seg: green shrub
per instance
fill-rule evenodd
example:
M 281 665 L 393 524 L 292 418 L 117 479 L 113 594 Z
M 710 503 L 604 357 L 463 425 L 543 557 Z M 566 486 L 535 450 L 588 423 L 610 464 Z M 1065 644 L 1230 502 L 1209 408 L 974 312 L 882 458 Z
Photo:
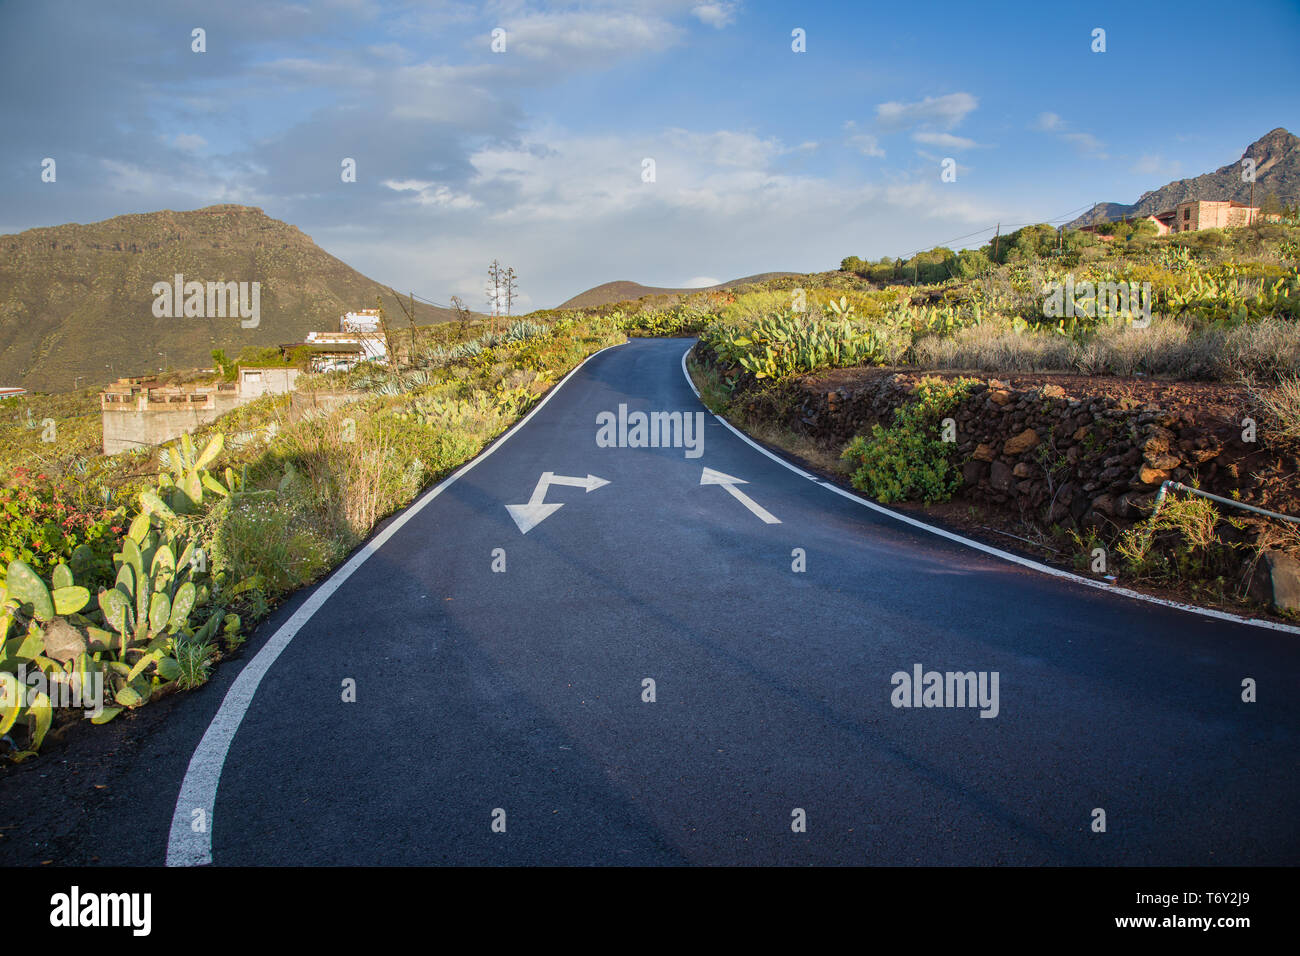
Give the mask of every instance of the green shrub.
M 1238 546 L 1221 539 L 1217 533 L 1220 521 L 1224 520 L 1213 503 L 1201 497 L 1191 496 L 1180 498 L 1171 493 L 1154 516 L 1125 530 L 1116 542 L 1116 549 L 1125 571 L 1136 579 L 1163 582 L 1212 581 L 1222 591 L 1229 577 L 1239 564 Z M 1238 519 L 1228 518 L 1228 522 L 1240 530 L 1245 524 Z
M 238 367 L 236 363 L 228 358 L 223 349 L 212 350 L 211 355 L 216 369 L 224 381 L 233 381 L 237 378 L 238 372 Z
M 949 381 L 927 378 L 921 382 L 912 401 L 895 410 L 893 423 L 888 429 L 875 424 L 869 436 L 857 435 L 842 452 L 842 459 L 856 466 L 851 478 L 853 486 L 884 503 L 919 499 L 929 504 L 948 500 L 961 484 L 961 473 L 954 460 L 954 444 L 941 439 L 942 420 L 968 393 L 974 382 L 968 379 Z
M 984 275 L 992 268 L 992 264 L 987 254 L 981 250 L 964 250 L 956 255 L 948 264 L 949 269 L 957 278 L 971 278 Z
M 261 494 L 255 497 L 244 497 L 218 505 L 211 516 L 217 532 L 211 547 L 211 560 L 214 571 L 228 581 L 259 580 L 263 593 L 270 597 L 279 596 L 317 578 L 331 567 L 339 556 L 337 545 L 324 535 L 303 508 L 293 506 L 290 495 Z

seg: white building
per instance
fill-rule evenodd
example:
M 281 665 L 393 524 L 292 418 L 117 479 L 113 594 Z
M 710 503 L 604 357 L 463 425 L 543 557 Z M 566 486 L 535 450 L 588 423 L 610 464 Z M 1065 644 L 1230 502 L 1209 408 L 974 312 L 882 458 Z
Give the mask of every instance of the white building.
M 349 360 L 340 357 L 347 353 L 355 355 L 350 364 L 364 361 L 375 361 L 384 364 L 387 360 L 386 340 L 382 332 L 353 332 L 349 331 L 333 332 L 313 332 L 308 333 L 305 343 L 340 355 L 331 357 L 338 358 L 346 365 Z
M 380 313 L 378 309 L 363 309 L 348 312 L 343 315 L 340 321 L 340 332 L 367 333 L 377 333 L 381 331 Z
M 239 367 L 238 391 L 241 401 L 248 401 L 269 394 L 285 394 L 294 390 L 299 371 L 296 367 Z

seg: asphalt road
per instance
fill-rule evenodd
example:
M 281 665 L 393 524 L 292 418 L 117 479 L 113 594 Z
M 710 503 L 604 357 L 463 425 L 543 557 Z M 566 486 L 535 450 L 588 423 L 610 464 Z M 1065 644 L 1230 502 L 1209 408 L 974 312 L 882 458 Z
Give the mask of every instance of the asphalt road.
M 706 413 L 702 457 L 681 448 L 597 447 L 600 412 L 703 411 L 681 371 L 684 340 L 636 340 L 591 358 L 522 428 L 418 511 L 326 598 L 266 672 L 225 755 L 207 832 L 192 833 L 188 790 L 171 818 L 187 762 L 236 673 L 225 666 L 189 716 L 160 726 L 150 768 L 117 785 L 120 798 L 152 818 L 134 817 L 140 862 L 163 862 L 170 833 L 174 861 L 224 864 L 1294 864 L 1300 860 L 1299 638 L 1113 595 L 1012 564 L 879 515 L 762 455 Z M 892 674 L 925 670 L 998 674 L 997 716 L 981 717 L 980 707 L 894 707 Z M 538 501 L 563 504 L 524 534 L 505 505 L 529 503 L 542 474 L 609 482 L 595 489 L 552 483 Z M 700 483 L 705 469 L 738 478 L 759 514 L 719 484 Z M 254 650 L 304 602 L 302 597 L 258 631 Z M 1243 678 L 1258 681 L 1258 703 L 1241 701 Z M 213 778 L 214 766 L 198 758 L 190 776 Z M 493 571 L 494 549 L 505 549 L 505 572 Z M 1095 808 L 1105 810 L 1105 832 L 1094 832 Z M 655 701 L 643 700 L 645 678 L 654 680 Z M 355 703 L 342 700 L 347 680 L 355 681 Z M 807 570 L 791 569 L 801 548 Z

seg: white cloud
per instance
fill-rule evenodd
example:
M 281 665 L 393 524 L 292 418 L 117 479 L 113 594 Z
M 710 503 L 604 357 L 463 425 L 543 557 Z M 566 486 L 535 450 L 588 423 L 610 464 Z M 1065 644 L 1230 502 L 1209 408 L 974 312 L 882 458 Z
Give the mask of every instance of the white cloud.
M 164 208 L 170 205 L 179 208 L 197 201 L 206 204 L 230 203 L 261 206 L 266 204 L 268 198 L 251 187 L 246 176 L 227 176 L 201 162 L 155 168 L 129 162 L 103 158 L 100 162 L 104 171 L 104 188 L 115 194 L 147 196 L 151 208 Z
M 700 276 L 691 278 L 682 283 L 678 288 L 705 288 L 721 284 L 724 280 L 706 276 Z
M 698 151 L 712 163 L 723 166 L 754 167 L 764 165 L 787 150 L 777 139 L 761 139 L 753 134 L 722 130 L 706 134 L 694 133 L 679 129 L 668 132 L 668 140 L 677 147 Z
M 501 56 L 517 55 L 555 67 L 568 69 L 606 65 L 624 60 L 632 53 L 659 52 L 671 46 L 683 35 L 682 29 L 664 19 L 632 13 L 617 13 L 594 11 L 536 13 L 505 21 L 507 52 Z
M 406 198 L 427 197 L 418 217 L 398 217 L 346 231 L 309 230 L 326 248 L 366 274 L 440 298 L 457 292 L 475 308 L 482 308 L 482 272 L 494 256 L 517 269 L 528 306 L 552 306 L 586 288 L 619 278 L 656 286 L 699 288 L 760 271 L 831 269 L 847 253 L 876 257 L 929 247 L 946 236 L 967 232 L 1009 215 L 1031 218 L 1030 209 L 994 208 L 941 185 L 933 170 L 888 174 L 884 182 L 790 172 L 783 161 L 800 148 L 746 131 L 670 129 L 640 137 L 574 134 L 560 127 L 530 129 L 517 143 L 487 145 L 472 153 L 473 173 L 463 192 L 481 204 L 468 215 L 440 200 L 431 176 L 394 178 L 384 185 Z M 656 182 L 641 182 L 641 160 L 648 155 L 656 159 Z M 454 228 L 437 228 L 444 216 L 457 216 Z M 691 272 L 707 262 L 710 274 Z
M 414 59 L 414 53 L 399 43 L 387 43 L 373 45 L 366 47 L 366 52 L 369 57 L 379 60 L 397 63 L 406 63 Z
M 539 132 L 535 138 L 516 146 L 487 146 L 469 157 L 476 173 L 470 185 L 476 195 L 504 197 L 493 216 L 511 221 L 560 222 L 585 221 L 595 215 L 628 213 L 648 209 L 692 210 L 699 214 L 723 214 L 761 202 L 783 201 L 801 191 L 806 180 L 773 170 L 775 160 L 793 150 L 775 139 L 764 139 L 752 133 L 728 130 L 706 132 L 670 128 L 659 135 L 633 139 L 613 135 L 567 138 L 558 131 Z M 656 180 L 649 183 L 641 181 L 642 161 L 647 157 L 655 160 Z
M 412 193 L 410 199 L 422 206 L 430 206 L 454 209 L 467 209 L 476 207 L 481 204 L 467 193 L 457 193 L 445 185 L 427 181 L 409 179 L 405 180 L 384 180 L 381 185 L 398 192 Z
M 1030 201 L 990 204 L 939 184 L 936 167 L 892 169 L 875 162 L 870 182 L 833 155 L 818 165 L 815 142 L 783 141 L 766 132 L 790 127 L 777 114 L 755 113 L 752 128 L 659 129 L 630 104 L 544 95 L 577 73 L 642 61 L 743 14 L 730 0 L 561 0 L 541 10 L 530 0 L 499 0 L 479 5 L 452 0 L 437 4 L 400 3 L 398 17 L 360 15 L 341 26 L 313 6 L 242 2 L 231 12 L 212 7 L 223 34 L 243 41 L 219 78 L 165 94 L 162 122 L 153 120 L 156 90 L 172 90 L 173 62 L 165 55 L 141 69 L 130 58 L 106 70 L 52 74 L 61 111 L 26 104 L 28 141 L 92 143 L 103 165 L 84 213 L 195 207 L 218 202 L 243 202 L 300 227 L 331 253 L 376 279 L 444 301 L 455 292 L 482 310 L 483 273 L 494 256 L 517 269 L 524 304 L 553 305 L 585 287 L 621 277 L 664 286 L 771 271 L 833 268 L 845 255 L 897 255 L 999 220 L 1034 218 Z M 879 158 L 889 132 L 947 135 L 979 105 L 971 94 L 957 93 L 868 109 L 867 122 L 823 139 L 835 154 L 848 147 Z M 92 58 L 122 49 L 97 35 L 129 15 L 119 11 L 79 19 Z M 140 24 L 186 37 L 189 15 L 157 4 Z M 86 105 L 86 76 L 107 76 L 117 90 L 111 112 Z M 40 65 L 17 49 L 0 70 L 23 76 Z M 25 210 L 6 209 L 6 220 L 57 215 L 24 199 Z M 355 184 L 340 183 L 339 159 L 354 156 L 361 172 Z M 508 53 L 490 53 L 488 31 L 499 25 L 507 29 Z M 582 135 L 538 118 L 537 111 L 582 125 Z M 656 159 L 657 182 L 641 182 L 642 158 Z M 210 141 L 196 155 L 197 140 L 176 140 L 176 129 Z M 66 32 L 55 14 L 44 14 L 54 38 Z M 601 78 L 587 76 L 585 88 L 599 89 Z
M 908 103 L 890 102 L 879 104 L 876 108 L 877 120 L 880 127 L 888 131 L 898 131 L 920 126 L 937 126 L 944 129 L 950 129 L 958 124 L 979 105 L 977 98 L 966 92 L 958 92 L 938 97 L 927 97 L 920 101 Z
M 882 158 L 886 155 L 884 150 L 880 146 L 877 137 L 866 134 L 854 134 L 848 138 L 848 143 L 865 156 Z
M 1103 160 L 1109 158 L 1105 152 L 1105 147 L 1103 143 L 1090 133 L 1082 132 L 1067 132 L 1061 134 L 1061 138 L 1087 153 L 1095 155 Z
M 846 143 L 866 157 L 885 157 L 885 151 L 880 145 L 877 136 L 858 131 L 855 121 L 849 120 L 844 123 L 843 127 L 846 133 Z
M 691 11 L 694 16 L 702 22 L 718 29 L 722 29 L 734 22 L 738 3 L 722 1 L 723 2 L 709 2 L 697 5 Z
M 949 134 L 929 131 L 918 131 L 911 136 L 914 141 L 926 144 L 954 150 L 976 148 L 979 144 L 970 139 Z
M 1079 151 L 1098 159 L 1109 159 L 1104 143 L 1091 133 L 1072 130 L 1072 125 L 1054 112 L 1042 112 L 1030 127 L 1035 130 L 1053 134 Z
M 173 144 L 178 148 L 183 150 L 192 152 L 200 149 L 207 145 L 207 140 L 197 134 L 177 134 Z
M 421 191 L 435 185 L 433 182 L 410 179 L 404 180 L 386 180 L 381 183 L 384 187 L 397 191 Z
M 482 122 L 482 117 L 500 109 L 499 100 L 485 87 L 491 78 L 490 68 L 471 66 L 456 67 L 426 63 L 414 66 L 398 67 L 381 82 L 382 89 L 376 91 L 390 106 L 391 116 L 395 118 L 471 126 Z M 358 86 L 365 81 L 359 78 L 353 82 Z

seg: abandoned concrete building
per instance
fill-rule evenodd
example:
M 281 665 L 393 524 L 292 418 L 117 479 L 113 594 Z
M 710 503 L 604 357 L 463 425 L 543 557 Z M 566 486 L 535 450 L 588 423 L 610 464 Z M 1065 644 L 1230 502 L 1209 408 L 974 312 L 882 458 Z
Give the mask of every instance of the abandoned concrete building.
M 241 402 L 237 383 L 221 383 L 210 385 L 164 386 L 156 377 L 119 378 L 100 394 L 103 429 L 103 452 L 109 454 L 160 444 L 189 432 L 238 406 Z
M 165 385 L 156 377 L 120 378 L 101 393 L 104 454 L 161 444 L 189 433 L 235 408 L 263 396 L 294 393 L 301 370 L 289 365 L 239 367 L 237 381 L 212 384 Z M 364 361 L 387 361 L 387 345 L 378 310 L 360 310 L 343 315 L 338 332 L 310 332 L 304 342 L 279 346 L 282 354 L 287 356 L 293 349 L 306 345 L 312 347 L 311 372 L 346 369 Z

